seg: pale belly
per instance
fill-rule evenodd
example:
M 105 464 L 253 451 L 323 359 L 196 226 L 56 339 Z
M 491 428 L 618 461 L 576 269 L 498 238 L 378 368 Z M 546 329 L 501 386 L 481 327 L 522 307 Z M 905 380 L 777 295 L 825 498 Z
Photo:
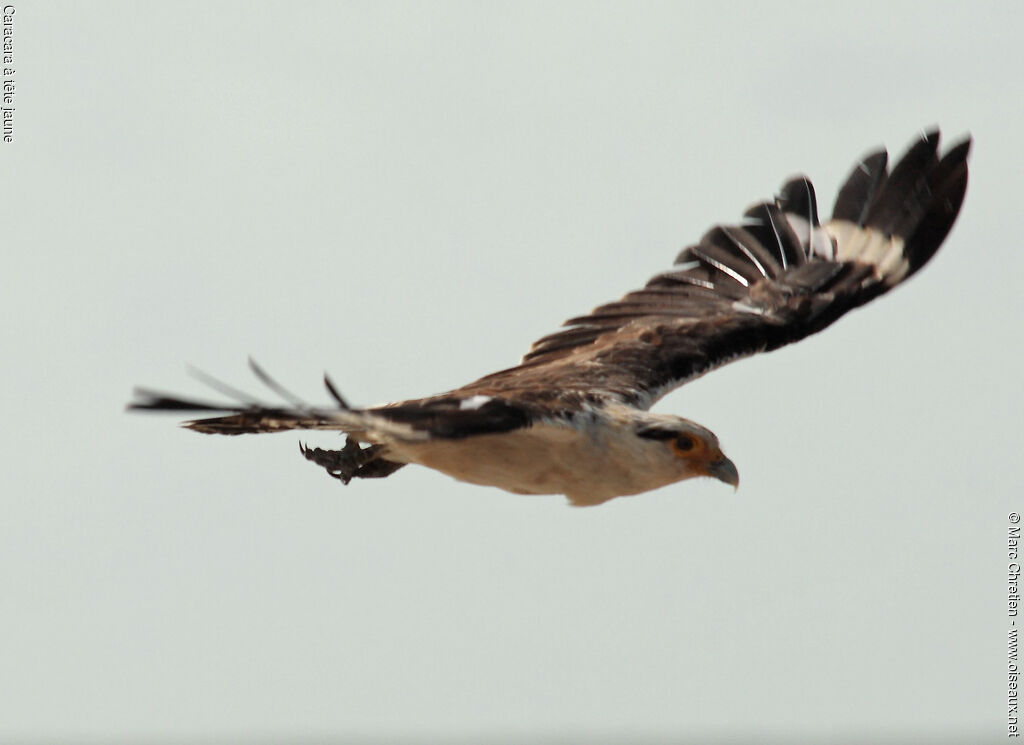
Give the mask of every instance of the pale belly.
M 606 437 L 593 436 L 570 427 L 547 424 L 506 433 L 414 443 L 388 443 L 389 456 L 426 466 L 463 481 L 484 486 L 495 486 L 511 492 L 523 494 L 565 494 L 576 505 L 599 504 L 612 498 L 646 491 L 680 479 L 684 475 L 675 471 L 666 473 L 660 463 L 652 462 L 646 453 L 629 444 L 624 446 Z

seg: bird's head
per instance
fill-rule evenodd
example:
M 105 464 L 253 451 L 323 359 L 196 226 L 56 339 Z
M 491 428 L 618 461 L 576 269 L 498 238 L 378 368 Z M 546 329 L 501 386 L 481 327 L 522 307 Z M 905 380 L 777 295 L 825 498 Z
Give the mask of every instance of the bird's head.
M 680 469 L 679 480 L 700 476 L 710 476 L 738 488 L 739 480 L 738 470 L 732 461 L 725 456 L 714 433 L 689 420 L 670 415 L 646 413 L 643 419 L 638 421 L 634 430 L 637 437 L 644 441 L 648 441 L 663 449 L 661 457 L 668 460 Z

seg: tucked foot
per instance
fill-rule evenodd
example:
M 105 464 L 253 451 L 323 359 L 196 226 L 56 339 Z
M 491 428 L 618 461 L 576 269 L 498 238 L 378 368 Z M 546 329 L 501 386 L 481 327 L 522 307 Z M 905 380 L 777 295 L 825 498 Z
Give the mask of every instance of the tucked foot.
M 319 448 L 310 448 L 300 442 L 300 451 L 306 459 L 311 461 L 324 468 L 333 477 L 341 480 L 344 484 L 348 484 L 362 466 L 373 459 L 373 451 L 376 446 L 371 446 L 364 449 L 360 447 L 357 441 L 349 436 L 342 450 L 327 450 Z
M 386 460 L 380 457 L 382 446 L 372 445 L 365 448 L 360 447 L 357 441 L 349 436 L 342 450 L 327 450 L 319 448 L 310 448 L 300 442 L 300 451 L 305 458 L 324 468 L 329 475 L 340 480 L 346 485 L 354 478 L 379 478 L 386 477 L 406 464 Z

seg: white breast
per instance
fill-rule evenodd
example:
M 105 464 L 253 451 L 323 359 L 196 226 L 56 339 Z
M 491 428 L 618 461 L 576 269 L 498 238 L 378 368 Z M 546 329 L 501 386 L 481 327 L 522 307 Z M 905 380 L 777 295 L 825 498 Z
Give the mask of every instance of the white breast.
M 663 442 L 639 439 L 629 429 L 612 426 L 606 419 L 582 428 L 552 421 L 505 433 L 481 435 L 458 439 L 433 439 L 425 442 L 388 444 L 388 457 L 424 465 L 466 482 L 497 487 L 519 494 L 565 494 L 577 505 L 598 504 L 614 497 L 643 492 L 684 478 L 678 459 L 672 458 Z

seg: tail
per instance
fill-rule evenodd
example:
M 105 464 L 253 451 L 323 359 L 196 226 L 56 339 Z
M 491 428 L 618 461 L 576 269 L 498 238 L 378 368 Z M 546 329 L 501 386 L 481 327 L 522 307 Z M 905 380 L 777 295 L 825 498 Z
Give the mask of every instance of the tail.
M 191 370 L 192 374 L 208 385 L 233 400 L 228 402 L 210 402 L 157 392 L 142 388 L 135 389 L 136 400 L 127 405 L 129 411 L 184 412 L 233 412 L 225 416 L 197 419 L 184 422 L 182 426 L 200 433 L 228 435 L 277 432 L 293 430 L 325 430 L 344 431 L 362 440 L 368 430 L 389 426 L 378 417 L 359 409 L 352 408 L 340 394 L 328 376 L 324 375 L 324 383 L 337 407 L 329 408 L 309 406 L 270 377 L 251 357 L 248 365 L 259 380 L 288 403 L 285 407 L 271 406 L 200 371 Z

